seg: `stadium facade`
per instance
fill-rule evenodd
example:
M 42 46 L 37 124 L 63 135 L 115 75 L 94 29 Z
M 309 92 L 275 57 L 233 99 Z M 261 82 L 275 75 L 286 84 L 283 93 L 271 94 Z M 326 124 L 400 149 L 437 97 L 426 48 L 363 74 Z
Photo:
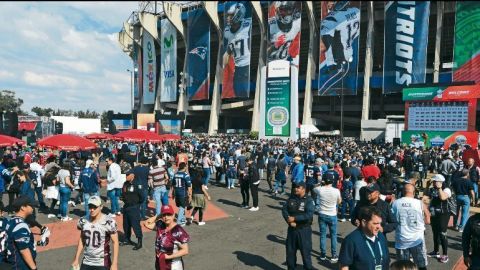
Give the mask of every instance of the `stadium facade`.
M 185 127 L 197 132 L 225 132 L 229 129 L 258 130 L 259 102 L 257 81 L 258 67 L 266 63 L 266 51 L 269 5 L 268 1 L 251 2 L 252 8 L 250 79 L 250 94 L 248 98 L 220 99 L 220 88 L 223 70 L 222 66 L 217 66 L 219 56 L 222 57 L 222 52 L 219 53 L 219 38 L 224 28 L 224 13 L 228 2 L 218 1 L 149 1 L 139 3 L 139 9 L 128 18 L 119 34 L 119 42 L 124 52 L 135 62 L 138 56 L 134 55 L 133 45 L 142 46 L 142 36 L 149 21 L 167 18 L 173 22 L 172 17 L 177 16 L 182 25 L 181 32 L 177 27 L 176 72 L 177 98 L 175 102 L 161 102 L 157 90 L 154 104 L 143 104 L 141 100 L 132 106 L 140 113 L 150 113 L 160 110 L 162 114 L 175 115 L 179 112 L 184 112 L 186 116 Z M 320 19 L 322 15 L 322 2 L 303 1 L 301 12 L 301 33 L 299 53 L 299 76 L 298 80 L 300 124 L 312 123 L 322 130 L 340 129 L 342 117 L 345 136 L 359 136 L 363 111 L 363 119 L 377 119 L 384 118 L 388 115 L 404 115 L 404 107 L 401 92 L 384 94 L 383 87 L 384 43 L 385 1 L 363 1 L 359 3 L 360 17 L 360 28 L 358 48 L 358 77 L 356 95 L 319 96 L 318 91 Z M 451 83 L 452 71 L 455 19 L 455 2 L 431 2 L 429 7 L 428 38 L 426 58 L 426 83 Z M 207 10 L 217 8 L 217 18 L 208 10 L 212 24 L 210 34 L 210 49 L 209 56 L 210 74 L 209 97 L 205 100 L 188 100 L 186 90 L 186 64 L 186 34 L 190 26 L 188 17 L 192 10 L 203 9 Z M 369 27 L 369 19 L 373 20 L 371 71 L 368 99 L 364 97 L 364 76 L 366 59 L 367 31 Z M 439 64 L 437 71 L 434 64 L 436 51 Z M 160 58 L 160 50 L 157 45 L 156 55 Z M 373 6 L 373 12 L 368 12 L 369 6 Z M 312 101 L 305 103 L 305 96 Z M 218 32 L 215 26 L 218 22 Z

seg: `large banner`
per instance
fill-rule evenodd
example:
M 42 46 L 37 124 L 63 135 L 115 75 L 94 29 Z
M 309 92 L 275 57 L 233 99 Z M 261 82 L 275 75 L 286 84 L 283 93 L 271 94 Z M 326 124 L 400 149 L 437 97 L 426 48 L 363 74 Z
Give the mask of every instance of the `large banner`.
M 176 55 L 177 47 L 177 33 L 175 28 L 167 18 L 161 20 L 160 43 L 161 51 L 160 84 L 159 82 L 160 98 L 160 102 L 172 102 L 176 101 L 177 95 L 177 77 L 176 70 L 177 68 L 176 63 L 177 53 Z
M 300 36 L 301 34 L 301 14 L 302 10 L 301 1 L 269 1 L 268 20 L 268 31 L 269 43 L 267 49 L 268 63 L 277 60 L 285 60 L 289 61 L 294 65 L 298 67 L 299 63 Z
M 204 9 L 200 8 L 195 10 L 190 11 L 188 16 L 187 29 L 188 52 L 187 61 L 187 91 L 189 100 L 205 100 L 209 99 L 210 63 L 210 20 Z
M 162 120 L 158 120 L 158 124 L 159 124 L 157 132 L 159 133 L 157 134 L 172 134 L 181 135 L 181 132 L 182 120 L 170 119 L 160 119 Z
M 318 94 L 322 96 L 349 95 L 356 95 L 358 74 L 357 70 L 359 58 L 360 14 L 360 1 L 337 1 L 336 3 L 332 1 L 323 1 L 322 5 L 320 34 L 319 85 Z
M 156 65 L 157 67 L 156 58 L 156 54 L 154 40 L 152 36 L 146 31 L 143 31 L 142 43 L 143 51 L 142 49 L 143 55 L 143 104 L 155 104 L 156 77 Z
M 480 28 L 480 3 L 476 1 L 469 2 L 457 1 L 456 6 L 455 42 L 454 53 L 453 81 L 473 81 L 480 82 L 480 40 L 478 37 L 478 32 Z
M 290 137 L 291 99 L 291 84 L 290 67 L 287 61 L 277 60 L 279 61 L 271 62 L 272 66 L 268 68 L 268 74 L 266 83 L 265 104 L 265 136 L 275 136 Z
M 252 23 L 252 9 L 250 4 L 244 0 L 240 2 L 225 2 L 224 23 L 224 53 L 223 60 L 224 68 L 222 90 L 222 99 L 233 98 L 248 98 L 250 86 L 251 33 Z
M 384 94 L 399 92 L 405 87 L 411 84 L 425 83 L 426 77 L 426 66 L 430 4 L 429 1 L 387 1 L 385 8 L 385 20 L 384 35 L 385 39 L 384 46 L 385 50 L 384 57 L 384 68 L 383 91 Z
M 402 131 L 402 143 L 408 144 L 411 147 L 417 147 L 415 148 L 424 147 L 443 147 L 446 149 L 452 148 L 455 149 L 462 149 L 465 147 L 472 148 L 476 149 L 478 145 L 478 139 L 479 133 L 476 131 L 469 132 L 465 131 L 450 132 L 448 131 Z
M 139 74 L 141 74 L 140 69 L 141 71 L 141 51 L 138 45 L 134 42 L 133 43 L 133 64 L 134 68 L 133 75 L 134 80 L 133 83 L 133 93 L 134 103 L 133 105 L 134 109 L 138 109 L 139 105 L 140 97 L 140 91 L 141 87 L 139 81 Z

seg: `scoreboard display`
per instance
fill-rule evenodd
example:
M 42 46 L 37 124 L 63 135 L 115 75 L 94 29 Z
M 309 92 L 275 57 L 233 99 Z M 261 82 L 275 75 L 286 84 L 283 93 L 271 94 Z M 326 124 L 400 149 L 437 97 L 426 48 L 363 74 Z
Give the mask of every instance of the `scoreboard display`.
M 426 130 L 449 131 L 468 131 L 468 101 L 446 101 L 442 102 L 424 101 L 414 101 L 409 104 L 407 113 L 408 119 L 408 125 L 407 130 Z

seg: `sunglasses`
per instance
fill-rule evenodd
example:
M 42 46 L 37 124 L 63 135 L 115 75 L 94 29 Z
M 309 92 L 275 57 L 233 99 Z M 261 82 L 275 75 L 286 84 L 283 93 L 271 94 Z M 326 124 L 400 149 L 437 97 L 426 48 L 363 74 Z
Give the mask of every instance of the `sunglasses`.
M 88 205 L 89 210 L 95 210 L 99 207 L 98 206 L 91 204 Z

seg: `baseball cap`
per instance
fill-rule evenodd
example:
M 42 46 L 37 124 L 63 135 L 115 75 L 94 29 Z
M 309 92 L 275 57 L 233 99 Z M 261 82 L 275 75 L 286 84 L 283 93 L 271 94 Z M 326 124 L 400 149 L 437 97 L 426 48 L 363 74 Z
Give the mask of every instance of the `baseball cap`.
M 434 174 L 436 175 L 432 176 L 431 180 L 439 182 L 445 182 L 445 179 L 443 175 L 439 174 Z
M 366 191 L 369 193 L 376 191 L 380 191 L 380 188 L 378 184 L 377 183 L 373 183 L 366 186 Z
M 12 205 L 14 209 L 18 209 L 19 210 L 22 206 L 26 206 L 28 205 L 32 207 L 36 207 L 39 205 L 34 201 L 27 195 L 22 195 L 13 201 Z
M 389 163 L 390 166 L 395 166 L 397 163 L 397 161 L 395 160 L 390 160 Z
M 85 168 L 89 168 L 93 163 L 93 160 L 89 159 L 86 161 L 86 163 Z
M 102 201 L 100 197 L 98 196 L 91 196 L 88 200 L 88 205 L 96 205 L 94 206 L 98 207 L 102 205 Z
M 134 173 L 133 169 L 128 170 L 125 174 L 127 175 L 134 174 Z
M 172 207 L 169 205 L 163 205 L 161 208 L 161 212 L 162 216 L 164 214 L 174 215 L 174 211 Z

